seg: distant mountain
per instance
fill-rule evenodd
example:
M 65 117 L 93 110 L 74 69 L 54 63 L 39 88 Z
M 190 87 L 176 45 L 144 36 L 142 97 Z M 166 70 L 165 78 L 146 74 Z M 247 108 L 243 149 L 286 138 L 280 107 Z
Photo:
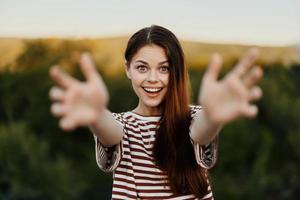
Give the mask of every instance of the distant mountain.
M 90 51 L 98 66 L 101 67 L 104 72 L 112 75 L 120 72 L 124 66 L 124 59 L 123 55 L 128 38 L 129 37 L 116 37 L 114 38 L 84 39 L 24 39 L 4 38 L 0 38 L 0 69 L 3 69 L 4 66 L 8 66 L 17 69 L 18 67 L 15 61 L 27 48 L 26 44 L 29 42 L 34 43 L 42 43 L 54 51 L 58 51 L 64 48 L 64 51 L 70 51 L 70 54 L 73 60 L 78 58 L 81 50 Z M 183 46 L 187 60 L 188 66 L 194 68 L 203 67 L 207 66 L 212 53 L 218 52 L 223 56 L 225 65 L 231 65 L 251 46 L 231 44 L 215 44 L 187 41 L 182 41 Z M 283 47 L 267 47 L 261 46 L 261 56 L 258 63 L 265 64 L 270 64 L 275 63 L 287 66 L 293 64 L 300 64 L 300 43 L 299 45 Z M 70 58 L 62 58 L 61 64 L 68 64 Z M 68 43 L 68 48 L 64 46 Z
M 220 53 L 223 57 L 225 64 L 231 64 L 243 55 L 247 49 L 254 46 L 247 45 L 225 44 L 214 44 L 194 42 L 183 42 L 183 44 L 187 57 L 189 61 L 188 61 L 191 66 L 206 65 L 209 61 L 209 59 L 212 53 L 216 52 Z M 260 49 L 261 53 L 259 60 L 259 63 L 264 64 L 275 64 L 273 63 L 280 64 L 287 66 L 293 64 L 300 64 L 300 59 L 299 54 L 293 46 L 279 47 L 273 46 L 275 47 L 265 46 L 255 46 Z

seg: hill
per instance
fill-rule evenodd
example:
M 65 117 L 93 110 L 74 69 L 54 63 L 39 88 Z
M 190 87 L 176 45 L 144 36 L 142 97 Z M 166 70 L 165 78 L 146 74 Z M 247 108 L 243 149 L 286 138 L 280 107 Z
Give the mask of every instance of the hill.
M 102 68 L 102 70 L 109 75 L 117 74 L 123 69 L 124 63 L 123 53 L 128 39 L 128 37 L 115 37 L 113 38 L 85 39 L 69 39 L 59 38 L 37 39 L 24 39 L 4 38 L 0 38 L 0 70 L 19 70 L 16 61 L 20 55 L 28 51 L 28 43 L 35 44 L 35 43 L 40 44 L 55 52 L 60 51 L 64 51 L 64 53 L 68 53 L 69 56 L 61 58 L 59 64 L 71 67 L 70 65 L 77 61 L 81 51 L 87 51 L 91 52 L 98 67 Z M 250 46 L 245 45 L 227 44 L 213 44 L 190 41 L 181 41 L 186 55 L 188 66 L 192 68 L 204 67 L 208 64 L 211 53 L 218 52 L 223 56 L 225 65 L 232 65 Z M 296 46 L 278 47 L 267 47 L 261 46 L 261 56 L 259 62 L 264 65 L 267 64 L 280 64 L 286 66 L 293 64 L 300 64 L 300 59 L 299 46 L 295 45 Z

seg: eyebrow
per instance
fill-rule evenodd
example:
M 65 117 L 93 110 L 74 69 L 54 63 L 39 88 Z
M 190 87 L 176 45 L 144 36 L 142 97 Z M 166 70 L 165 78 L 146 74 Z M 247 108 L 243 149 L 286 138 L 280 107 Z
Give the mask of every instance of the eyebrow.
M 142 60 L 138 60 L 135 62 L 140 62 L 144 64 L 148 64 L 146 61 Z M 162 64 L 168 63 L 168 60 L 163 61 L 159 62 L 160 66 Z

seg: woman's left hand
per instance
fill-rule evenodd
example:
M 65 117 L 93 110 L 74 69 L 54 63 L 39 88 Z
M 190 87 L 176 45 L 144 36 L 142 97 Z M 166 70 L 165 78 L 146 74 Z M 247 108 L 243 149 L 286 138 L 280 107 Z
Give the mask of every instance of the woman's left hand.
M 212 122 L 218 124 L 226 124 L 242 116 L 247 117 L 255 117 L 258 111 L 257 106 L 250 102 L 260 99 L 262 95 L 262 89 L 256 85 L 257 81 L 263 76 L 263 72 L 261 68 L 253 65 L 258 56 L 259 53 L 257 49 L 253 48 L 248 51 L 241 59 L 237 65 L 221 80 L 218 80 L 218 75 L 222 66 L 222 59 L 219 54 L 213 55 L 209 66 L 204 75 L 198 98 L 198 103 L 203 107 L 208 119 Z

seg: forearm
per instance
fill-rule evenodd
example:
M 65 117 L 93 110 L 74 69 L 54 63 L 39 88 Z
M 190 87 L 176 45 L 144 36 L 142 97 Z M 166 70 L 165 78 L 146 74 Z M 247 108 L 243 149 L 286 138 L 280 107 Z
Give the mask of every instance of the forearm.
M 213 121 L 208 118 L 207 114 L 203 108 L 202 110 L 200 110 L 194 118 L 191 125 L 190 136 L 192 140 L 196 143 L 198 143 L 201 145 L 207 144 L 214 139 L 221 129 L 222 128 L 222 124 L 213 122 Z
M 118 144 L 122 139 L 124 133 L 123 132 L 123 128 L 114 118 L 109 110 L 105 109 L 99 114 L 98 120 L 97 120 L 89 126 L 90 129 L 97 137 L 103 145 L 108 147 L 111 146 Z

